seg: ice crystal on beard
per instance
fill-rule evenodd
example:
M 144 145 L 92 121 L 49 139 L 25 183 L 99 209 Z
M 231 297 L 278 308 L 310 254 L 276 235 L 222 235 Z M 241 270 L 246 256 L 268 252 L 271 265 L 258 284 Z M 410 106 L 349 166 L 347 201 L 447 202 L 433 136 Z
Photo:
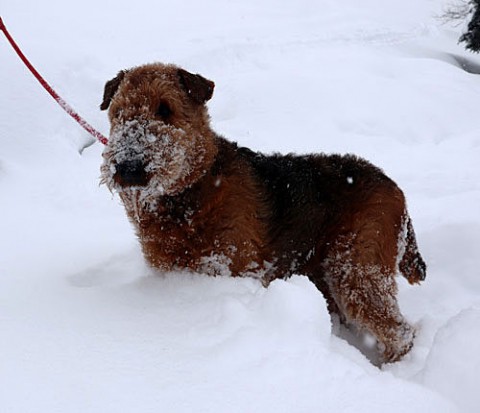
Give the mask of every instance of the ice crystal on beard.
M 156 211 L 158 197 L 171 194 L 178 183 L 184 181 L 192 171 L 195 162 L 201 163 L 205 152 L 197 147 L 201 137 L 197 136 L 188 137 L 184 130 L 156 121 L 146 121 L 134 119 L 115 126 L 112 130 L 109 143 L 103 153 L 104 161 L 102 168 L 102 182 L 106 183 L 110 190 L 123 194 L 122 199 L 137 203 L 135 209 L 142 208 L 150 212 Z M 145 165 L 145 171 L 151 176 L 148 185 L 144 187 L 122 187 L 113 180 L 116 172 L 116 165 L 123 161 L 141 160 Z

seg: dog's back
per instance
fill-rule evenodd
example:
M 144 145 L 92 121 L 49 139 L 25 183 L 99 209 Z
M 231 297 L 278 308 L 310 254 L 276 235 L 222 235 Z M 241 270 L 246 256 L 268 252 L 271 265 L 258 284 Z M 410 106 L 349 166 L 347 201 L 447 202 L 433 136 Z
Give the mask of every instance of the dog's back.
M 263 190 L 270 214 L 268 218 L 269 242 L 272 248 L 277 251 L 279 261 L 283 256 L 288 268 L 296 272 L 314 253 L 319 254 L 340 229 L 342 221 L 355 212 L 377 191 L 382 190 L 400 191 L 394 182 L 384 174 L 382 170 L 365 160 L 353 155 L 330 155 L 320 154 L 299 156 L 291 154 L 287 155 L 266 155 L 243 148 L 235 148 L 239 157 L 246 159 Z M 415 256 L 416 243 L 410 219 L 408 219 L 408 235 L 405 247 Z M 410 273 L 414 269 L 404 259 L 400 269 L 407 271 L 405 276 L 410 279 Z M 290 264 L 295 261 L 295 267 Z M 232 145 L 230 142 L 223 145 Z

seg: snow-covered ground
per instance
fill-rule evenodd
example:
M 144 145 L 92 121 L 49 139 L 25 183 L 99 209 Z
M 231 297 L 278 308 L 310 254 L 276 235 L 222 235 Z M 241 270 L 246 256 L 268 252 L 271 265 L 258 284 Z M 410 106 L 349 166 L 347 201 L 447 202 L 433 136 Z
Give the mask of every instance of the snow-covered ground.
M 103 132 L 108 133 L 106 114 L 98 110 L 105 82 L 123 68 L 154 61 L 173 62 L 216 81 L 216 89 L 210 107 L 213 127 L 225 136 L 258 150 L 288 152 L 354 152 L 379 165 L 405 190 L 421 250 L 430 268 L 424 285 L 412 287 L 399 278 L 401 310 L 419 330 L 414 349 L 403 361 L 379 369 L 343 338 L 334 335 L 322 296 L 304 276 L 274 282 L 267 290 L 251 279 L 210 278 L 193 274 L 154 274 L 144 265 L 135 237 L 118 199 L 98 184 L 102 144 L 92 145 L 80 155 L 78 150 L 89 138 L 37 84 L 2 38 L 0 44 L 0 412 L 423 412 L 480 412 L 480 351 L 480 215 L 480 130 L 478 116 L 480 77 L 461 69 L 461 57 L 474 66 L 480 59 L 456 44 L 462 28 L 442 24 L 437 17 L 451 1 L 433 0 L 276 0 L 94 1 L 4 1 L 0 11 L 6 25 L 38 69 L 76 109 Z

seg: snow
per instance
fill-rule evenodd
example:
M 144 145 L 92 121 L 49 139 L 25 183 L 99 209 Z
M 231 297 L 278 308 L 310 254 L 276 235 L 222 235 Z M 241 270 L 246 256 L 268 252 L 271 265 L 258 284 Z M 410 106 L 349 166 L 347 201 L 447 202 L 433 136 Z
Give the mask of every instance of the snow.
M 107 115 L 99 110 L 104 84 L 122 69 L 154 61 L 175 63 L 215 81 L 216 88 L 209 106 L 214 130 L 255 150 L 305 153 L 318 151 L 358 154 L 383 168 L 404 190 L 422 254 L 428 263 L 427 279 L 421 286 L 411 286 L 399 277 L 401 310 L 418 331 L 414 348 L 403 361 L 378 369 L 368 360 L 369 339 L 364 343 L 347 331 L 332 326 L 323 297 L 307 279 L 299 275 L 263 288 L 257 280 L 210 277 L 187 273 L 155 274 L 145 266 L 136 238 L 117 196 L 99 185 L 103 146 L 98 143 L 78 153 L 90 139 L 44 92 L 14 54 L 4 38 L 0 43 L 0 95 L 0 400 L 2 412 L 228 412 L 381 412 L 477 412 L 479 404 L 480 359 L 477 342 L 480 337 L 480 217 L 478 102 L 480 83 L 474 69 L 480 61 L 456 43 L 463 28 L 444 24 L 437 18 L 449 3 L 441 0 L 381 0 L 220 1 L 146 2 L 86 0 L 74 6 L 67 1 L 28 1 L 2 3 L 2 18 L 20 46 L 58 93 L 101 132 L 109 132 Z
M 478 399 L 475 395 L 478 391 L 478 376 L 480 369 L 480 361 L 478 355 L 478 326 L 480 326 L 480 308 L 470 308 L 460 312 L 439 329 L 434 338 L 432 349 L 428 356 L 423 370 L 420 375 L 422 382 L 429 387 L 447 396 L 456 402 L 462 411 L 475 411 L 478 407 Z M 451 357 L 457 352 L 462 357 Z
M 192 163 L 188 155 L 195 152 L 200 162 L 202 158 L 202 150 L 195 151 L 196 147 L 200 148 L 199 143 L 194 139 L 187 140 L 184 130 L 176 128 L 171 125 L 166 125 L 160 122 L 151 122 L 147 127 L 136 120 L 132 120 L 113 127 L 110 134 L 109 143 L 103 151 L 102 178 L 110 190 L 120 192 L 128 192 L 114 182 L 114 177 L 116 170 L 115 166 L 125 161 L 133 160 L 146 163 L 145 169 L 146 173 L 153 173 L 154 178 L 150 179 L 147 188 L 140 197 L 140 202 L 151 205 L 156 203 L 157 197 L 167 194 L 172 195 L 172 189 L 178 181 L 184 179 L 189 175 Z M 160 142 L 156 142 L 156 136 L 160 136 Z

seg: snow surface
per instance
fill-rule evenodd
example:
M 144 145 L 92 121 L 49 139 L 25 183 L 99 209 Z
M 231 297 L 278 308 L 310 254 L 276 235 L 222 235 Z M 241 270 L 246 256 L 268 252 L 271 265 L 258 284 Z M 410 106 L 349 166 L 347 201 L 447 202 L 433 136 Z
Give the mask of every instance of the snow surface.
M 102 146 L 98 143 L 78 153 L 90 138 L 61 111 L 24 68 L 5 40 L 0 41 L 0 212 L 0 411 L 5 412 L 450 412 L 480 412 L 480 353 L 477 348 L 480 335 L 480 206 L 478 99 L 480 95 L 480 78 L 470 70 L 480 64 L 478 56 L 468 54 L 456 42 L 463 28 L 444 24 L 437 18 L 451 1 L 431 0 L 321 0 L 141 1 L 22 1 L 4 0 L 1 12 L 6 24 L 26 54 L 66 100 L 103 133 L 109 133 L 106 114 L 98 110 L 105 82 L 121 69 L 152 61 L 173 62 L 216 81 L 216 90 L 209 104 L 213 127 L 222 134 L 256 150 L 306 153 L 314 151 L 358 153 L 384 169 L 405 191 L 420 246 L 429 268 L 424 285 L 412 287 L 399 278 L 401 310 L 418 329 L 415 347 L 403 361 L 378 369 L 352 344 L 346 332 L 334 335 L 323 298 L 301 274 L 287 281 L 275 281 L 267 290 L 253 279 L 210 278 L 192 273 L 155 275 L 144 265 L 136 239 L 118 199 L 99 183 Z

